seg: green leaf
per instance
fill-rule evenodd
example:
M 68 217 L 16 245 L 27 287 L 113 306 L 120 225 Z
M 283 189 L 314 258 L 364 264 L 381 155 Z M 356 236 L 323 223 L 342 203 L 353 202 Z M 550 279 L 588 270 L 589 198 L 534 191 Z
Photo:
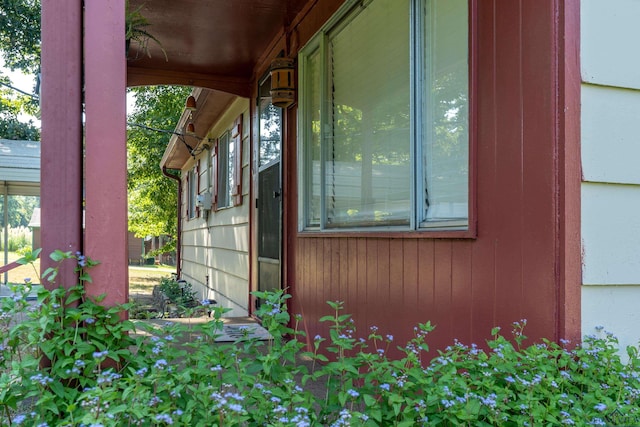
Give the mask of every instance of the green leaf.
M 364 394 L 363 397 L 364 402 L 367 407 L 372 407 L 377 405 L 377 401 L 376 398 L 370 395 L 366 394 Z
M 52 390 L 58 397 L 63 398 L 65 397 L 65 391 L 64 387 L 61 382 L 57 381 L 55 381 L 50 384 L 51 391 Z
M 56 250 L 50 254 L 50 257 L 53 261 L 60 262 L 65 259 L 67 259 L 71 257 L 71 252 L 65 252 L 58 250 Z
M 57 275 L 58 271 L 58 269 L 53 267 L 48 267 L 42 274 L 42 278 L 52 282 L 54 281 Z

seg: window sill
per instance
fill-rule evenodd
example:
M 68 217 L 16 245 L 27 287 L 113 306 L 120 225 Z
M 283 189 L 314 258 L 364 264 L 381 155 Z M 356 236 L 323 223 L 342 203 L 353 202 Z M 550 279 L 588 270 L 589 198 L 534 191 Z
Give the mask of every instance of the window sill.
M 302 238 L 379 238 L 406 239 L 477 239 L 477 232 L 473 229 L 465 230 L 406 230 L 402 231 L 398 230 L 349 230 L 343 231 L 329 230 L 325 231 L 315 230 L 305 230 L 297 232 L 297 237 Z

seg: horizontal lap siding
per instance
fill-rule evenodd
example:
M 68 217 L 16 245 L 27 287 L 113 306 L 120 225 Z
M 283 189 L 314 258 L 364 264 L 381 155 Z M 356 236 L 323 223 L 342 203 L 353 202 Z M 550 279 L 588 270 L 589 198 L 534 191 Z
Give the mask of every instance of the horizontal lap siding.
M 338 300 L 345 302 L 345 312 L 353 315 L 359 330 L 356 336 L 367 336 L 369 326 L 380 326 L 382 334 L 393 334 L 402 344 L 412 337 L 414 324 L 430 321 L 438 326 L 429 340 L 431 346 L 444 347 L 457 338 L 465 342 L 482 343 L 494 325 L 508 331 L 512 322 L 525 318 L 529 321 L 526 332 L 529 337 L 557 339 L 556 311 L 557 307 L 557 225 L 556 134 L 553 43 L 554 1 L 478 1 L 478 19 L 477 130 L 477 239 L 459 239 L 336 237 L 323 238 L 299 236 L 292 247 L 295 277 L 287 283 L 294 289 L 293 312 L 304 314 L 308 335 L 327 334 L 328 324 L 317 326 L 317 319 L 332 312 L 325 301 Z M 294 220 L 289 232 L 296 233 Z
M 582 134 L 582 149 L 581 156 L 583 164 L 582 200 L 583 276 L 582 299 L 582 329 L 585 334 L 595 333 L 598 325 L 617 336 L 620 346 L 637 345 L 640 340 L 640 332 L 638 328 L 640 297 L 640 215 L 640 169 L 637 164 L 640 153 L 639 121 L 640 107 L 640 58 L 635 54 L 640 30 L 637 21 L 640 11 L 640 3 L 633 0 L 611 0 L 605 3 L 594 0 L 583 0 L 581 4 Z
M 250 134 L 248 100 L 234 102 L 226 114 L 225 119 L 213 126 L 209 133 L 212 137 L 222 133 L 229 129 L 239 114 L 243 114 L 242 187 L 242 204 L 218 210 L 200 211 L 200 216 L 192 219 L 185 219 L 182 224 L 182 260 L 181 277 L 193 285 L 199 299 L 215 299 L 219 306 L 231 309 L 225 316 L 247 316 L 249 309 L 248 300 L 249 278 L 249 175 L 250 171 L 248 147 Z M 212 153 L 206 149 L 200 156 L 200 192 L 214 193 L 213 183 L 206 177 L 214 170 L 206 170 Z M 183 179 L 183 207 L 188 203 L 188 184 Z M 183 175 L 189 169 L 185 168 Z

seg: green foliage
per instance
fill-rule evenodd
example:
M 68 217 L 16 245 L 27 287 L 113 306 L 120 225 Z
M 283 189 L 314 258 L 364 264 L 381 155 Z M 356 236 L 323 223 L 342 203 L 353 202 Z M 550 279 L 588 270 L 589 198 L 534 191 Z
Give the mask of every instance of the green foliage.
M 159 165 L 171 135 L 167 133 L 161 133 L 135 126 L 129 126 L 127 148 L 129 203 L 129 227 L 138 237 L 168 235 L 175 236 L 177 221 L 177 182 L 163 175 Z M 190 88 L 180 87 L 157 86 L 130 89 L 135 96 L 135 108 L 128 118 L 129 122 L 157 129 L 174 130 L 181 112 L 186 98 L 190 92 Z
M 8 227 L 8 234 L 7 247 L 8 251 L 22 253 L 31 249 L 32 233 L 30 229 L 26 227 Z M 0 231 L 0 249 L 4 250 L 4 235 L 5 231 L 3 227 Z
M 428 363 L 423 359 L 428 349 L 426 340 L 433 327 L 428 323 L 416 326 L 414 339 L 399 348 L 405 355 L 400 359 L 389 359 L 386 355 L 394 337 L 380 335 L 373 326 L 366 337 L 358 338 L 352 318 L 343 312 L 340 302 L 329 302 L 334 313 L 320 319 L 330 325 L 328 337 L 314 337 L 311 352 L 303 352 L 304 333 L 298 329 L 301 319 L 286 312 L 286 300 L 290 297 L 282 292 L 254 294 L 264 302 L 257 314 L 274 339 L 266 342 L 253 339 L 248 333 L 231 344 L 214 341 L 223 333 L 222 309 L 215 309 L 212 321 L 200 325 L 168 324 L 158 327 L 140 325 L 145 334 L 137 334 L 131 322 L 120 322 L 118 316 L 123 307 L 105 308 L 86 296 L 86 281 L 68 290 L 40 291 L 36 305 L 24 300 L 30 286 L 14 288 L 15 294 L 0 303 L 0 421 L 3 425 L 114 426 L 129 425 L 166 426 L 474 426 L 637 425 L 640 418 L 640 363 L 636 347 L 628 348 L 629 362 L 621 363 L 616 338 L 600 330 L 597 336 L 589 336 L 575 348 L 546 341 L 523 348 L 525 321 L 514 323 L 511 340 L 499 335 L 498 328 L 483 348 L 456 342 Z M 63 262 L 76 261 L 82 277 L 94 262 L 80 255 L 56 251 L 51 258 Z M 23 322 L 14 322 L 17 313 L 27 317 Z
M 34 75 L 38 72 L 40 64 L 40 0 L 0 0 L 0 53 L 6 67 L 12 70 L 18 69 L 25 73 Z M 30 97 L 20 95 L 4 86 L 0 86 L 0 138 L 19 140 L 27 140 L 36 141 L 40 140 L 39 129 L 35 127 L 33 121 L 23 122 L 18 117 L 20 113 L 38 114 L 38 102 Z M 10 80 L 5 76 L 0 75 L 0 82 L 11 86 Z
M 0 138 L 16 140 L 21 140 L 38 141 L 40 137 L 39 129 L 34 126 L 33 121 L 23 122 L 18 118 L 21 113 L 26 112 L 32 114 L 37 113 L 37 103 L 27 96 L 19 95 L 14 91 L 4 86 L 0 86 Z M 0 75 L 0 82 L 10 85 L 10 80 L 6 77 Z
M 141 14 L 142 5 L 136 9 L 131 9 L 127 0 L 125 4 L 126 15 L 125 16 L 125 39 L 128 47 L 132 41 L 138 44 L 140 49 L 140 52 L 150 57 L 149 42 L 154 42 L 159 46 L 165 56 L 165 60 L 168 60 L 166 52 L 163 48 L 159 40 L 145 29 L 151 25 L 146 18 Z
M 12 69 L 19 69 L 27 73 L 35 74 L 39 70 L 40 60 L 40 36 L 41 32 L 40 7 L 40 0 L 0 0 L 0 51 L 6 66 Z
M 18 228 L 19 227 L 27 227 L 31 219 L 34 209 L 39 206 L 39 197 L 35 196 L 16 196 L 8 196 L 8 223 L 10 227 Z M 4 199 L 0 196 L 0 212 L 3 212 L 4 206 Z M 0 226 L 4 228 L 4 217 L 0 214 Z
M 175 304 L 179 307 L 185 308 L 191 306 L 195 296 L 196 292 L 192 290 L 192 285 L 189 283 L 184 281 L 180 281 L 167 277 L 162 277 L 159 286 L 160 289 L 169 300 L 171 303 Z

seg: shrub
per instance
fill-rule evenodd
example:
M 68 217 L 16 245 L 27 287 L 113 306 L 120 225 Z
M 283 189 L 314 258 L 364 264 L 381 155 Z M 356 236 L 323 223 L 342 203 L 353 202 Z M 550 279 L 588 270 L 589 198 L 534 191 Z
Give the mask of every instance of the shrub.
M 159 287 L 166 297 L 173 303 L 181 307 L 188 307 L 194 299 L 196 292 L 192 290 L 192 285 L 185 281 L 178 281 L 172 278 L 167 277 L 163 277 L 160 282 Z
M 297 327 L 301 317 L 287 314 L 285 293 L 255 293 L 265 301 L 258 314 L 274 339 L 264 342 L 245 336 L 233 343 L 213 343 L 222 332 L 222 309 L 215 309 L 213 321 L 199 325 L 167 324 L 157 329 L 138 324 L 147 333 L 138 335 L 132 322 L 118 320 L 123 307 L 105 308 L 87 296 L 83 288 L 91 283 L 85 269 L 95 263 L 79 254 L 56 252 L 53 259 L 67 262 L 75 260 L 82 281 L 72 289 L 41 290 L 36 305 L 29 305 L 24 297 L 29 286 L 15 288 L 13 297 L 2 300 L 0 320 L 0 400 L 2 425 L 119 426 L 123 425 L 168 426 L 378 426 L 453 425 L 489 426 L 637 424 L 640 419 L 639 403 L 640 387 L 638 350 L 630 346 L 628 364 L 621 363 L 615 337 L 602 331 L 575 347 L 546 341 L 525 347 L 524 321 L 515 323 L 510 341 L 495 330 L 484 348 L 455 342 L 428 363 L 424 360 L 431 324 L 417 325 L 414 339 L 400 348 L 406 356 L 396 361 L 385 356 L 388 348 L 395 343 L 392 336 L 381 336 L 374 326 L 360 339 L 349 315 L 342 313 L 342 303 L 330 302 L 334 313 L 319 320 L 330 323 L 329 337 L 314 337 L 312 351 L 304 353 L 302 341 L 284 337 L 304 337 Z M 17 313 L 27 316 L 21 323 L 14 323 Z M 48 279 L 55 278 L 56 269 L 46 271 Z M 312 364 L 299 362 L 306 357 Z
M 29 247 L 31 246 L 32 236 L 32 231 L 27 227 L 22 226 L 14 227 L 9 226 L 7 231 L 7 247 L 8 251 L 15 252 L 20 250 L 25 251 L 21 248 Z M 4 234 L 5 230 L 0 228 L 0 249 L 4 249 Z

